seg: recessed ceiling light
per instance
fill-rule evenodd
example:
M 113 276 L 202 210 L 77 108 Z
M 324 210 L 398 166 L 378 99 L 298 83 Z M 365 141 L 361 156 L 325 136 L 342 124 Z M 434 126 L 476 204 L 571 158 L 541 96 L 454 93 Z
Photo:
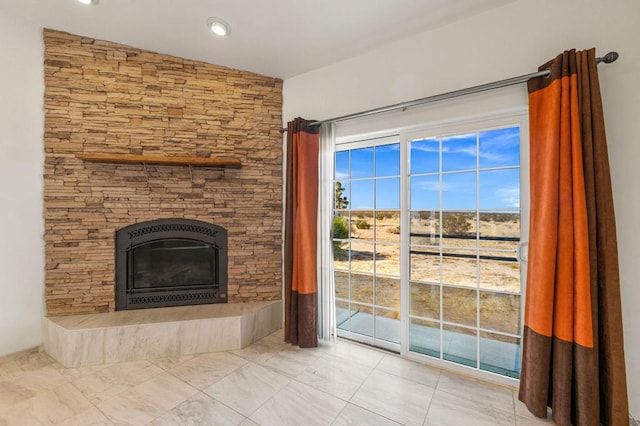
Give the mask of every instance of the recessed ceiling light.
M 220 37 L 224 37 L 230 35 L 230 27 L 223 19 L 212 17 L 207 20 L 207 25 L 210 30 L 216 35 Z
M 86 5 L 97 5 L 99 0 L 78 0 L 78 2 L 79 2 Z

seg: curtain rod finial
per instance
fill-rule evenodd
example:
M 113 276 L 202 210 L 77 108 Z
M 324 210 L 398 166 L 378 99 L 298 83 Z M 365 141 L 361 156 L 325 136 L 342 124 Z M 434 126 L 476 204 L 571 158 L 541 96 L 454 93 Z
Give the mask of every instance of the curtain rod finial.
M 618 52 L 612 51 L 613 52 L 609 52 L 605 55 L 596 59 L 598 63 L 603 62 L 607 64 L 615 62 L 618 58 L 619 56 Z

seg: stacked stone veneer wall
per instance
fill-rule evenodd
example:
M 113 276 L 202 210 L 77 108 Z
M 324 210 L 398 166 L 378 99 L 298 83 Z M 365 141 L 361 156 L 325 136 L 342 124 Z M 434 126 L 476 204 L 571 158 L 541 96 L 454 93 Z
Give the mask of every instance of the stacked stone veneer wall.
M 167 217 L 190 218 L 211 222 L 227 228 L 229 237 L 229 302 L 281 299 L 282 146 L 281 141 L 282 81 L 278 79 L 45 29 L 45 131 L 44 204 L 46 267 L 45 297 L 48 316 L 114 311 L 114 232 L 121 227 L 141 221 Z M 243 168 L 222 170 L 181 166 L 146 166 L 86 163 L 74 157 L 78 153 L 124 154 L 172 156 L 224 156 L 240 159 Z

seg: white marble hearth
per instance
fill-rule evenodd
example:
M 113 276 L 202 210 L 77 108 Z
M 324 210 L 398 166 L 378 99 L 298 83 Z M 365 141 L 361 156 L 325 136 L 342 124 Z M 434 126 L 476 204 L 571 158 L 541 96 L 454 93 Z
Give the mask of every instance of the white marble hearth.
M 218 304 L 148 309 L 68 316 L 45 317 L 43 321 L 44 350 L 67 368 L 145 359 L 180 356 L 201 353 L 241 349 L 281 328 L 282 324 L 282 301 L 268 301 L 231 304 Z

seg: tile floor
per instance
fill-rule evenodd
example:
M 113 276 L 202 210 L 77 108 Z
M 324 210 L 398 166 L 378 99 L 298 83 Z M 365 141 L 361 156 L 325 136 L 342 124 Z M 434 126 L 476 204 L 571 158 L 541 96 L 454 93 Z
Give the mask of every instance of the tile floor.
M 395 355 L 342 340 L 313 349 L 300 349 L 284 343 L 281 330 L 242 350 L 70 369 L 65 368 L 44 353 L 35 352 L 18 354 L 0 359 L 0 425 L 38 425 L 42 424 L 81 425 L 344 425 L 535 425 L 550 423 L 535 419 L 517 399 L 514 391 L 402 359 Z

